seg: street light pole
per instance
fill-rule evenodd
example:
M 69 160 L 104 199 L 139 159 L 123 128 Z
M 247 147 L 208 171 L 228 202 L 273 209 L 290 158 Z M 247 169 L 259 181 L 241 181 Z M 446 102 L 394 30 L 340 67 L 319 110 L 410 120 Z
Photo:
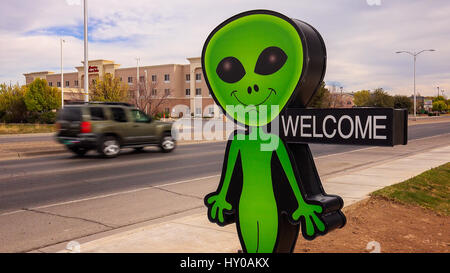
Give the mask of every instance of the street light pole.
M 429 49 L 427 50 L 423 50 L 419 52 L 415 53 L 417 52 L 402 51 L 398 51 L 396 52 L 397 54 L 404 53 L 411 55 L 414 59 L 414 118 L 416 121 L 416 104 L 417 106 L 416 99 L 416 60 L 418 55 L 424 52 L 428 51 L 432 52 L 436 50 L 433 49 Z
M 61 58 L 60 63 L 61 61 L 61 108 L 64 108 L 64 85 L 63 68 L 63 43 L 66 41 L 61 38 L 60 40 Z
M 438 97 L 440 93 L 440 89 L 438 85 L 437 90 L 437 95 Z
M 87 5 L 87 0 L 84 0 L 84 85 L 85 93 L 84 100 L 85 102 L 89 102 L 89 92 L 88 63 L 88 26 Z

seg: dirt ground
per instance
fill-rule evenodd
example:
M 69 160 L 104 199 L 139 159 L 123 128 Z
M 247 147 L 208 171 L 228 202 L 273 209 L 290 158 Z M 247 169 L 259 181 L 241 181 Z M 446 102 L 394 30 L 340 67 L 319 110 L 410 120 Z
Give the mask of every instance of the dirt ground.
M 343 211 L 347 218 L 347 222 L 346 226 L 339 230 L 335 230 L 324 236 L 319 237 L 312 241 L 308 241 L 300 236 L 294 252 L 324 252 L 341 253 L 354 252 L 365 253 L 373 251 L 373 246 L 368 251 L 366 248 L 369 242 L 375 241 L 379 243 L 381 253 L 413 253 L 450 252 L 450 216 L 442 216 L 435 213 L 433 211 L 414 206 L 396 203 L 379 197 L 373 197 L 357 203 L 343 209 Z

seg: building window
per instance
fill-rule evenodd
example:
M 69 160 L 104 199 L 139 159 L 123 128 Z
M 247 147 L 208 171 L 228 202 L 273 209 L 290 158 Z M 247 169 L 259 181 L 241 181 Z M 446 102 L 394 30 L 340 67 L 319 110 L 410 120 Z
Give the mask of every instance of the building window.
M 164 81 L 166 82 L 170 82 L 170 75 L 169 74 L 165 74 L 164 77 Z
M 170 113 L 170 109 L 169 108 L 165 108 L 165 113 Z
M 58 81 L 57 83 L 57 87 L 61 87 L 61 82 Z
M 93 79 L 92 82 L 93 85 L 97 84 L 96 83 L 96 79 Z
M 122 82 L 123 81 L 121 76 L 120 78 L 120 82 Z
M 196 81 L 199 82 L 201 81 L 201 75 L 202 74 L 198 73 L 196 75 Z
M 69 87 L 70 85 L 70 81 L 66 81 L 65 84 L 66 87 Z
M 186 96 L 190 96 L 190 89 L 189 88 L 185 90 L 185 92 Z
M 197 107 L 196 110 L 196 115 L 201 115 L 202 111 L 201 112 L 201 108 Z
M 200 96 L 203 94 L 201 92 L 201 88 L 196 88 L 196 96 Z
M 145 81 L 145 77 L 144 76 L 140 76 L 139 79 L 140 83 L 144 83 Z
M 53 86 L 52 82 L 48 82 L 48 84 L 51 88 Z
M 78 86 L 79 84 L 78 80 L 74 80 L 74 86 Z
M 190 82 L 190 74 L 186 74 L 186 82 Z
M 133 77 L 128 77 L 128 82 L 129 84 L 133 83 Z
M 152 89 L 151 95 L 154 96 L 158 95 L 157 94 L 157 89 Z
M 212 115 L 214 114 L 214 107 L 210 107 L 209 110 L 209 114 Z
M 157 80 L 157 76 L 156 75 L 152 75 L 152 82 L 156 82 Z
M 165 89 L 164 92 L 165 92 L 165 96 L 170 96 L 170 89 Z

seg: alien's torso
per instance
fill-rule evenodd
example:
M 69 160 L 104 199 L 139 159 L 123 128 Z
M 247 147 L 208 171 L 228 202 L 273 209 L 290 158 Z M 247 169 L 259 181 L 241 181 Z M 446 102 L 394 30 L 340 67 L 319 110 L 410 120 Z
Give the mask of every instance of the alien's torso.
M 277 215 L 277 205 L 273 189 L 271 163 L 274 151 L 265 151 L 261 150 L 261 145 L 268 142 L 260 139 L 250 140 L 235 140 L 238 144 L 240 155 L 243 177 L 242 190 L 239 202 L 240 215 L 244 212 L 243 210 L 254 213 L 259 212 L 266 214 L 272 214 Z

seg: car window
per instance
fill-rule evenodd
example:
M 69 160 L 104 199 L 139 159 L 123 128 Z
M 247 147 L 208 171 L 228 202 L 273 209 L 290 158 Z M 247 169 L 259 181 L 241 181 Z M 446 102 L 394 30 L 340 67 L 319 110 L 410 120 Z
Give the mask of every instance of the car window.
M 66 107 L 59 111 L 58 115 L 57 120 L 72 121 L 81 121 L 82 118 L 81 109 L 80 107 Z
M 125 112 L 123 108 L 116 107 L 112 107 L 111 110 L 113 118 L 114 121 L 119 122 L 127 122 L 127 118 Z
M 99 107 L 90 107 L 90 112 L 91 120 L 95 121 L 104 120 L 106 119 L 104 113 L 103 108 Z
M 135 122 L 141 122 L 146 123 L 150 122 L 151 119 L 143 112 L 139 110 L 135 109 L 132 110 L 132 113 L 133 117 Z

